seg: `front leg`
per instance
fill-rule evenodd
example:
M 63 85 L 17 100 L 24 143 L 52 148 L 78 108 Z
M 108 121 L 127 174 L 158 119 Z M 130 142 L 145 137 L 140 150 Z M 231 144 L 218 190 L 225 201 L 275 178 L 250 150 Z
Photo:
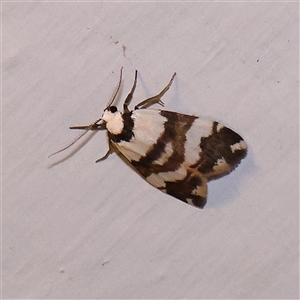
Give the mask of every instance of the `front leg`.
M 147 99 L 141 102 L 135 106 L 135 109 L 144 108 L 146 108 L 152 105 L 157 103 L 161 105 L 162 106 L 164 106 L 164 104 L 161 100 L 161 98 L 167 91 L 170 87 L 176 74 L 176 71 L 171 78 L 171 79 L 165 88 L 158 94 L 157 95 Z
M 124 112 L 129 112 L 128 106 L 132 100 L 133 94 L 135 90 L 137 81 L 137 70 L 135 71 L 135 75 L 134 82 L 132 88 L 130 92 L 126 98 L 124 102 L 123 107 Z
M 92 130 L 90 131 L 104 130 L 106 129 L 105 124 L 106 123 L 102 123 L 98 124 L 94 123 L 90 125 L 76 126 L 72 126 L 68 128 L 70 129 L 83 130 L 87 131 Z
M 73 145 L 80 139 L 88 132 L 91 130 L 101 130 L 105 129 L 104 124 L 105 123 L 98 124 L 98 122 L 103 118 L 100 118 L 98 119 L 89 125 L 85 126 L 73 126 L 69 128 L 71 129 L 75 129 L 84 130 L 82 133 L 69 144 L 63 148 L 49 155 L 48 158 L 59 153 L 64 151 L 69 148 Z

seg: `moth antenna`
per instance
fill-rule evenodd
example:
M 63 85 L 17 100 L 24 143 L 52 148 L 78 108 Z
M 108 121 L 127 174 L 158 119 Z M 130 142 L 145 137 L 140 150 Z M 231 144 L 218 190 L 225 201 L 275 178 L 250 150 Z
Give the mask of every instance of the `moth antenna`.
M 114 92 L 105 109 L 104 110 L 104 111 L 108 109 L 111 106 L 115 99 L 117 95 L 121 85 L 122 77 L 122 71 L 123 67 L 121 67 L 120 71 L 120 75 L 118 84 L 114 91 Z
M 85 130 L 69 144 L 63 148 L 49 155 L 48 158 L 50 158 L 50 157 L 66 150 L 76 143 L 76 142 L 84 136 L 87 132 L 91 130 L 94 125 L 98 123 L 101 119 L 100 117 L 99 119 L 98 119 L 85 128 Z
M 82 133 L 69 144 L 65 147 L 49 155 L 48 158 L 50 158 L 50 157 L 66 150 L 76 143 L 79 139 L 80 139 L 89 131 L 93 128 L 93 126 L 97 124 L 101 119 L 102 118 L 100 118 L 88 126 L 76 127 L 71 127 L 71 129 L 82 129 L 86 130 Z M 107 106 L 104 110 L 104 111 L 108 109 L 114 101 L 117 95 L 121 85 L 122 77 L 122 73 L 123 67 L 121 67 L 120 71 L 120 75 L 118 84 L 114 91 L 114 92 Z

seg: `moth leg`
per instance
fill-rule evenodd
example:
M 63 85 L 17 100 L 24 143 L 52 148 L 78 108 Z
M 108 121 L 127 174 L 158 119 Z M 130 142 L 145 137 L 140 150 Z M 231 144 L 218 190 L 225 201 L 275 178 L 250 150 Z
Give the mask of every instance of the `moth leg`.
M 144 108 L 146 108 L 152 105 L 157 103 L 161 105 L 162 106 L 164 106 L 164 104 L 161 100 L 161 97 L 167 92 L 171 85 L 176 74 L 176 71 L 171 78 L 171 79 L 165 88 L 158 94 L 139 103 L 135 106 L 135 109 Z
M 104 124 L 102 123 L 100 124 L 95 124 L 83 126 L 73 126 L 69 127 L 69 129 L 84 130 L 89 130 L 93 131 L 97 130 L 101 130 L 105 129 Z
M 101 130 L 105 128 L 105 127 L 104 123 L 98 124 L 97 124 L 101 119 L 102 118 L 98 119 L 89 125 L 87 126 L 73 126 L 69 128 L 71 129 L 75 129 L 84 130 L 82 133 L 69 144 L 63 148 L 55 152 L 48 156 L 48 158 L 54 155 L 64 151 L 69 148 L 73 145 L 86 134 L 91 130 Z
M 123 107 L 124 112 L 129 112 L 128 106 L 132 100 L 133 94 L 135 90 L 137 81 L 137 70 L 135 71 L 135 75 L 134 82 L 132 88 L 130 92 L 126 98 L 124 102 Z
M 113 148 L 110 142 L 109 144 L 109 148 L 105 155 L 95 161 L 97 163 L 104 160 L 112 153 L 113 153 Z

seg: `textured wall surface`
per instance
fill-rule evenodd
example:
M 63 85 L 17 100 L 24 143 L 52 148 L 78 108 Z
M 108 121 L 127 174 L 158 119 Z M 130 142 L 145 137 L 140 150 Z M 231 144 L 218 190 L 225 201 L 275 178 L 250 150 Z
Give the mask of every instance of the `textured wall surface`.
M 211 3 L 75 2 L 3 2 L 2 7 L 2 292 L 2 298 L 37 299 L 135 298 L 288 299 L 298 299 L 299 173 L 298 103 L 299 94 L 299 3 L 240 3 L 226 2 Z M 69 143 L 78 133 L 67 129 L 72 125 L 86 125 L 100 117 L 118 81 L 119 69 L 124 66 L 122 87 L 118 98 L 120 107 L 131 87 L 135 69 L 139 70 L 138 83 L 133 102 L 138 102 L 159 92 L 167 83 L 174 71 L 178 74 L 164 99 L 166 109 L 213 118 L 232 128 L 244 137 L 249 146 L 248 156 L 232 174 L 209 184 L 208 203 L 204 210 L 196 209 L 156 190 L 141 178 L 115 154 L 97 165 L 93 162 L 107 152 L 108 143 L 105 131 L 89 135 L 72 148 L 49 159 L 48 155 Z

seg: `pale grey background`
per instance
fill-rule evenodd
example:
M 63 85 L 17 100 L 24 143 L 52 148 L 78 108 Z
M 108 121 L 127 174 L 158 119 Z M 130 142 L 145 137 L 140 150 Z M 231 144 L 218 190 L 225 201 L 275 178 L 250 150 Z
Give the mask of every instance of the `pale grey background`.
M 105 3 L 3 2 L 2 7 L 2 136 L 3 142 L 2 255 L 2 298 L 64 299 L 105 298 L 211 298 L 215 299 L 298 298 L 298 239 L 299 233 L 298 178 L 299 20 L 299 6 L 298 2 L 268 3 L 190 3 L 186 2 L 160 3 Z M 249 155 L 232 174 L 210 184 L 208 203 L 204 210 L 198 210 L 156 190 L 136 174 L 115 153 L 99 165 L 93 162 L 107 151 L 107 139 L 104 132 L 97 133 L 82 147 L 86 139 L 69 151 L 48 159 L 48 155 L 64 146 L 79 134 L 68 129 L 70 125 L 87 124 L 100 117 L 116 85 L 120 66 L 124 67 L 124 79 L 119 99 L 121 104 L 131 87 L 135 68 L 139 70 L 138 84 L 134 99 L 135 103 L 160 91 L 166 84 L 175 70 L 178 75 L 164 99 L 166 108 L 186 113 L 209 116 L 233 128 L 244 137 L 249 145 Z

